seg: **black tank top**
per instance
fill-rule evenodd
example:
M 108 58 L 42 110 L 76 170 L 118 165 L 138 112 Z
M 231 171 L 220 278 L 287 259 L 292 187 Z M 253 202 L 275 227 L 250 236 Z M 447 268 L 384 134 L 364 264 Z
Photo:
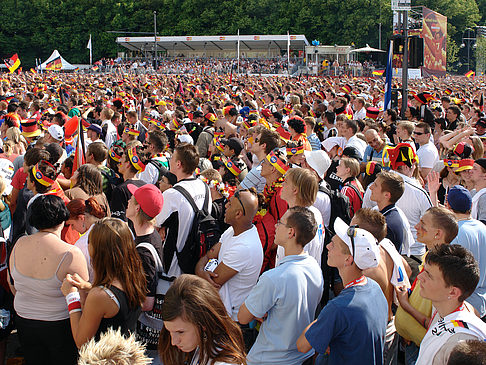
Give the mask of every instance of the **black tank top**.
M 102 333 L 106 332 L 109 327 L 113 328 L 115 330 L 120 329 L 122 335 L 127 336 L 134 332 L 135 332 L 137 320 L 141 312 L 141 306 L 137 306 L 136 308 L 129 308 L 126 293 L 114 286 L 111 285 L 107 287 L 103 287 L 104 290 L 108 289 L 107 293 L 111 298 L 110 291 L 119 303 L 119 311 L 113 318 L 102 318 L 97 332 L 95 338 L 98 341 Z

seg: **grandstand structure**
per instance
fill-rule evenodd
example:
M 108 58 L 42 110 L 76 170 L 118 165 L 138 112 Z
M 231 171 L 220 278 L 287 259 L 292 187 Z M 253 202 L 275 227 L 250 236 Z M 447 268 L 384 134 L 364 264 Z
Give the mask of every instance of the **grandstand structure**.
M 170 36 L 164 37 L 160 36 L 134 37 L 117 37 L 116 43 L 123 47 L 127 50 L 126 57 L 139 57 L 152 58 L 156 52 L 157 57 L 214 58 L 273 58 L 285 56 L 290 49 L 290 55 L 302 56 L 309 43 L 304 35 L 218 35 L 214 36 Z

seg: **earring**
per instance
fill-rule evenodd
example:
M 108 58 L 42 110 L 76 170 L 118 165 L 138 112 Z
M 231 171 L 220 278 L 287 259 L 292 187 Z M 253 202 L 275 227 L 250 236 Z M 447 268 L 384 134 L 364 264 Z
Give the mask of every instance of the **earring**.
M 450 295 L 449 297 L 448 295 L 448 299 L 451 299 Z

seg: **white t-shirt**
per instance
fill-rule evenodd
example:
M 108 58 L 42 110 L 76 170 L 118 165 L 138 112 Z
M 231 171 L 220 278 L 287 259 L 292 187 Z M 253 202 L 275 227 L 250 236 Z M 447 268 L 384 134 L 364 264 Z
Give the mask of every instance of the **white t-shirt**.
M 330 222 L 331 212 L 331 204 L 330 197 L 325 192 L 319 191 L 317 193 L 316 200 L 313 205 L 313 206 L 317 208 L 321 214 L 325 226 L 328 227 Z M 321 184 L 325 184 L 324 180 Z
M 314 217 L 318 225 L 316 234 L 312 240 L 304 246 L 304 252 L 308 253 L 312 257 L 316 260 L 320 267 L 321 261 L 324 241 L 324 224 L 322 216 L 319 210 L 315 206 L 311 206 L 307 208 L 314 213 Z M 285 250 L 282 246 L 278 246 L 277 250 L 276 259 L 276 267 L 281 263 L 280 262 L 285 256 Z
M 105 139 L 105 144 L 109 149 L 112 145 L 117 139 L 117 130 L 116 128 L 110 120 L 104 120 L 101 126 L 103 129 L 104 125 L 107 125 L 107 129 Z
M 88 269 L 89 275 L 89 282 L 93 282 L 94 278 L 94 274 L 93 270 L 90 259 L 91 260 L 88 247 L 88 241 L 89 235 L 94 225 L 90 225 L 92 226 L 82 235 L 80 237 L 74 244 L 74 246 L 78 247 L 80 249 L 84 256 L 87 262 Z
M 420 146 L 418 150 L 417 151 L 417 155 L 419 159 L 419 166 L 422 168 L 428 168 L 432 169 L 437 161 L 439 160 L 439 157 L 437 149 L 433 143 L 429 142 L 427 144 Z
M 184 196 L 175 189 L 171 188 L 163 193 L 164 202 L 162 210 L 156 217 L 156 226 L 160 227 L 173 212 L 178 212 L 178 233 L 176 247 L 179 253 L 183 248 L 188 235 L 191 228 L 194 217 L 194 212 L 190 204 Z M 193 178 L 180 181 L 176 185 L 182 186 L 193 198 L 198 208 L 202 209 L 204 201 L 206 189 L 205 184 L 202 180 Z M 177 257 L 175 253 L 168 273 L 169 276 L 180 276 L 182 272 L 178 264 Z M 212 204 L 211 196 L 209 194 L 209 212 L 211 212 Z
M 232 227 L 228 228 L 220 238 L 221 246 L 218 257 L 219 263 L 223 263 L 238 273 L 231 278 L 221 286 L 219 293 L 229 315 L 236 321 L 238 312 L 241 305 L 257 282 L 261 269 L 263 261 L 263 251 L 258 232 L 254 225 L 252 228 L 234 237 L 234 232 Z
M 367 145 L 366 142 L 361 139 L 355 135 L 354 134 L 346 143 L 346 147 L 353 147 L 357 149 L 362 159 L 364 155 L 364 151 L 365 151 Z

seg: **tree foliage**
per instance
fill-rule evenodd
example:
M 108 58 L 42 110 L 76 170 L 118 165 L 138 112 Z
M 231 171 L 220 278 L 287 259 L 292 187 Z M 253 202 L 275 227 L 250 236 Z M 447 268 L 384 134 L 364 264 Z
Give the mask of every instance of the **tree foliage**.
M 379 23 L 382 23 L 382 46 L 391 35 L 392 27 L 392 14 L 389 0 L 248 0 L 244 1 L 228 0 L 31 0 L 0 0 L 0 57 L 8 57 L 17 52 L 25 67 L 33 66 L 35 58 L 46 59 L 55 48 L 71 63 L 87 63 L 89 55 L 86 44 L 92 33 L 94 59 L 116 56 L 117 51 L 123 50 L 115 43 L 116 36 L 137 35 L 126 33 L 110 33 L 106 31 L 139 32 L 153 33 L 153 10 L 157 11 L 157 31 L 159 35 L 201 35 L 236 34 L 239 28 L 241 34 L 284 34 L 288 31 L 293 34 L 305 34 L 308 40 L 317 39 L 323 44 L 355 45 L 359 47 L 367 44 L 377 48 Z M 457 45 L 465 28 L 477 24 L 482 20 L 478 9 L 486 10 L 486 0 L 415 0 L 412 5 L 424 5 L 447 16 L 449 21 L 449 33 L 453 42 Z

